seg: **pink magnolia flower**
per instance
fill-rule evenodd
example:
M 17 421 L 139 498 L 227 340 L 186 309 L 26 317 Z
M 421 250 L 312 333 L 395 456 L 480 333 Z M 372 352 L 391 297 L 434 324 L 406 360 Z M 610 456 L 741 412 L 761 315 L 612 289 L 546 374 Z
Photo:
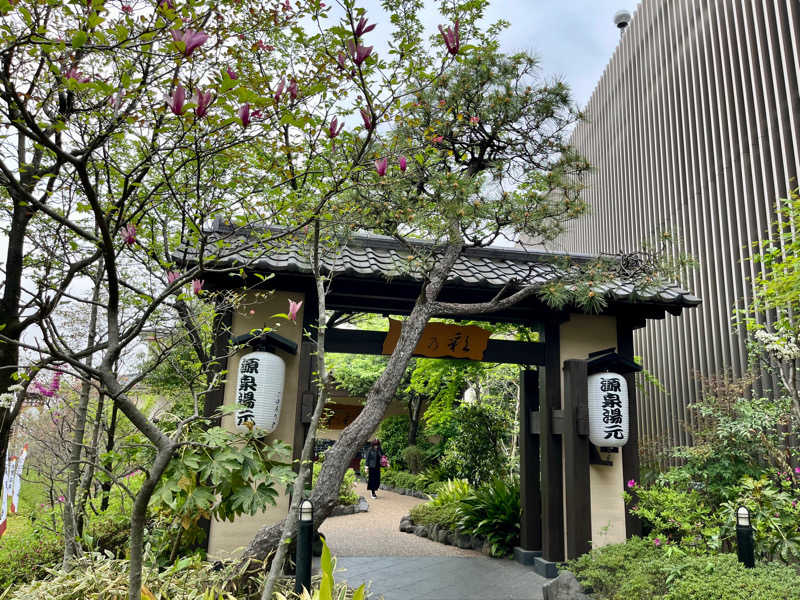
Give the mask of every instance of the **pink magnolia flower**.
M 204 280 L 193 279 L 191 283 L 192 291 L 195 295 L 199 295 L 203 289 L 204 284 Z
M 186 96 L 185 90 L 179 83 L 168 100 L 168 104 L 171 110 L 175 115 L 179 116 L 183 114 Z
M 340 69 L 345 69 L 346 67 L 346 58 L 343 52 L 339 52 L 337 56 L 337 62 Z
M 371 31 L 375 29 L 376 25 L 374 24 L 367 26 L 367 21 L 365 17 L 361 17 L 355 29 L 355 37 L 358 38 Z
M 128 245 L 133 245 L 136 240 L 135 236 L 136 230 L 134 224 L 128 223 L 121 231 L 121 235 L 124 242 Z
M 296 79 L 292 78 L 287 89 L 289 93 L 292 100 L 294 100 L 298 97 L 299 93 L 298 85 Z
M 85 83 L 90 81 L 90 78 L 85 76 L 75 67 L 71 67 L 64 75 L 64 79 L 72 79 L 80 83 Z
M 184 47 L 183 54 L 187 57 L 191 56 L 194 50 L 205 43 L 210 38 L 205 32 L 188 29 L 184 31 L 178 30 L 171 31 L 174 42 L 184 42 Z
M 633 479 L 627 481 L 627 487 L 630 489 L 634 488 L 636 485 L 636 481 Z
M 360 112 L 364 125 L 365 130 L 371 130 L 373 125 L 369 111 L 361 107 Z
M 435 143 L 439 143 L 443 142 L 444 139 L 443 136 L 439 135 L 432 137 L 432 142 Z
M 288 316 L 292 321 L 296 322 L 298 312 L 302 305 L 302 301 L 297 302 L 295 301 L 289 300 L 289 307 Z
M 658 547 L 661 545 L 661 541 L 660 538 L 654 538 L 653 542 L 656 547 Z
M 285 0 L 285 1 L 282 8 L 283 8 L 283 11 L 286 12 L 291 10 L 290 0 Z
M 800 474 L 800 467 L 796 467 L 795 466 L 794 471 L 796 474 Z
M 441 35 L 448 51 L 451 55 L 456 55 L 460 49 L 459 26 L 458 20 L 456 18 L 454 29 L 449 27 L 445 30 L 442 25 L 438 26 Z
M 478 116 L 474 116 L 469 119 L 470 124 L 475 125 L 476 125 L 480 122 L 480 118 Z
M 406 157 L 401 155 L 398 159 L 398 162 L 401 172 L 405 172 L 407 168 L 407 161 Z
M 202 92 L 198 89 L 192 97 L 190 101 L 196 104 L 195 113 L 198 118 L 202 118 L 207 114 L 209 106 L 212 102 L 212 92 Z
M 158 4 L 160 8 L 165 9 L 169 9 L 174 10 L 175 6 L 172 0 L 161 0 Z
M 231 70 L 228 66 L 228 68 L 226 68 L 226 72 L 231 80 L 238 80 L 238 75 L 235 71 Z
M 384 176 L 386 172 L 388 163 L 387 158 L 383 157 L 385 158 L 375 160 L 374 164 L 375 164 L 376 171 L 379 176 Z
M 65 501 L 65 497 L 62 495 L 58 497 L 57 500 L 60 503 L 64 503 Z
M 167 274 L 167 283 L 171 285 L 173 283 L 181 277 L 181 273 L 176 271 L 168 271 Z
M 373 49 L 373 46 L 362 46 L 361 44 L 357 44 L 352 40 L 348 40 L 347 47 L 348 45 L 348 50 L 353 61 L 356 65 L 361 65 L 370 55 Z
M 246 104 L 241 105 L 239 109 L 237 114 L 241 121 L 243 127 L 247 127 L 250 123 L 251 118 L 250 111 L 250 107 L 249 103 L 244 103 Z
M 121 9 L 124 13 L 128 14 L 132 14 L 133 12 L 133 8 L 132 6 L 127 4 L 122 4 Z
M 275 102 L 279 102 L 284 89 L 286 83 L 286 79 L 284 75 L 279 83 L 276 91 L 274 95 Z
M 329 125 L 328 134 L 331 139 L 336 138 L 341 132 L 344 126 L 344 123 L 338 124 L 338 118 L 334 117 Z

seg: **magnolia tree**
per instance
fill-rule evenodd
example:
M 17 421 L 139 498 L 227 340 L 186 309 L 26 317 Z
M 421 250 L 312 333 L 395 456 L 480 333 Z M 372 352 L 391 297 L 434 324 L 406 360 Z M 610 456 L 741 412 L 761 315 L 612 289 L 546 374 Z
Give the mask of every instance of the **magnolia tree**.
M 557 237 L 567 221 L 582 214 L 585 208 L 579 197 L 580 177 L 588 166 L 565 142 L 571 126 L 578 117 L 565 84 L 540 78 L 535 60 L 526 54 L 502 55 L 496 39 L 502 24 L 481 31 L 478 26 L 487 3 L 478 1 L 442 2 L 440 28 L 427 40 L 418 15 L 422 2 L 383 2 L 393 27 L 388 57 L 378 55 L 368 43 L 375 33 L 363 14 L 348 0 L 343 2 L 345 17 L 331 32 L 339 38 L 336 54 L 339 76 L 344 79 L 342 98 L 329 122 L 327 153 L 320 156 L 320 176 L 310 188 L 297 187 L 297 193 L 329 194 L 326 184 L 345 172 L 349 179 L 316 217 L 314 235 L 309 235 L 311 261 L 317 277 L 317 358 L 320 369 L 320 394 L 328 388 L 324 357 L 325 291 L 335 273 L 335 247 L 346 243 L 348 231 L 359 228 L 391 236 L 402 242 L 425 240 L 426 244 L 408 244 L 407 273 L 420 281 L 420 293 L 403 326 L 399 340 L 383 371 L 368 391 L 363 409 L 327 453 L 311 498 L 317 527 L 336 504 L 338 486 L 352 457 L 379 424 L 400 383 L 428 319 L 441 314 L 454 317 L 495 313 L 535 294 L 554 307 L 569 305 L 588 310 L 600 309 L 606 301 L 600 284 L 620 275 L 616 260 L 599 261 L 579 268 L 553 265 L 551 282 L 543 287 L 524 281 L 512 281 L 491 300 L 474 304 L 446 302 L 437 299 L 457 260 L 467 248 L 485 246 L 503 237 L 542 243 Z M 279 560 L 297 521 L 290 516 L 284 523 L 260 529 L 245 551 L 244 560 L 264 558 L 277 547 Z M 657 285 L 660 277 L 656 268 L 637 269 L 631 284 Z M 340 129 L 348 114 L 362 121 L 356 127 Z M 262 597 L 269 597 L 269 583 Z
M 196 350 L 203 349 L 192 304 L 205 296 L 204 279 L 231 250 L 226 239 L 207 240 L 203 225 L 216 218 L 241 225 L 271 223 L 298 226 L 325 203 L 325 199 L 294 212 L 296 198 L 286 193 L 314 162 L 317 146 L 306 147 L 303 161 L 289 164 L 294 131 L 322 128 L 327 93 L 336 97 L 324 35 L 306 35 L 300 23 L 313 23 L 328 10 L 320 1 L 291 3 L 188 0 L 109 2 L 94 0 L 56 2 L 33 0 L 26 2 L 0 1 L 0 112 L 4 126 L 0 134 L 0 186 L 8 244 L 0 309 L 0 393 L 20 384 L 27 387 L 37 371 L 70 372 L 107 397 L 146 438 L 154 453 L 133 505 L 130 542 L 130 598 L 140 598 L 143 530 L 148 502 L 174 453 L 185 445 L 185 429 L 200 417 L 197 398 L 193 413 L 163 429 L 147 417 L 130 397 L 130 391 L 145 374 L 120 362 L 146 331 L 172 329 L 181 321 Z M 60 335 L 65 305 L 96 314 L 94 333 L 79 344 Z M 23 393 L 0 406 L 0 445 L 4 450 L 12 422 L 21 409 Z M 267 233 L 235 248 L 237 255 L 255 258 L 281 236 Z M 190 267 L 176 268 L 181 243 L 201 250 L 204 259 Z M 74 459 L 85 442 L 82 430 L 74 435 Z M 213 387 L 219 370 L 207 364 Z M 336 181 L 329 181 L 329 194 L 336 193 Z M 20 367 L 21 351 L 30 367 Z M 255 163 L 258 152 L 270 158 Z

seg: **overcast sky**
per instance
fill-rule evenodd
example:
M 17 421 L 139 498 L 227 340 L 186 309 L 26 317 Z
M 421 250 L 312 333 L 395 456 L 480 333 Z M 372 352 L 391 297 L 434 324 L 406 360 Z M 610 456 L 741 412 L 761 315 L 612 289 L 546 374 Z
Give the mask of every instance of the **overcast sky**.
M 507 19 L 512 24 L 500 40 L 507 51 L 526 50 L 540 57 L 543 73 L 547 75 L 559 75 L 572 87 L 574 99 L 581 107 L 585 105 L 618 43 L 620 31 L 613 25 L 613 16 L 619 9 L 626 9 L 633 13 L 638 0 L 495 0 L 492 4 L 490 17 Z
M 502 33 L 500 39 L 503 50 L 507 52 L 526 51 L 540 57 L 542 72 L 545 76 L 559 75 L 571 88 L 575 100 L 583 109 L 619 41 L 619 31 L 613 23 L 613 15 L 622 8 L 633 13 L 639 0 L 492 0 L 486 22 L 494 22 L 501 18 L 512 24 Z M 369 21 L 379 24 L 371 43 L 378 42 L 384 28 L 388 28 L 388 19 L 384 17 L 379 0 L 362 0 L 358 3 L 366 8 Z M 423 18 L 434 33 L 438 24 L 444 24 L 432 0 L 426 0 L 427 9 Z

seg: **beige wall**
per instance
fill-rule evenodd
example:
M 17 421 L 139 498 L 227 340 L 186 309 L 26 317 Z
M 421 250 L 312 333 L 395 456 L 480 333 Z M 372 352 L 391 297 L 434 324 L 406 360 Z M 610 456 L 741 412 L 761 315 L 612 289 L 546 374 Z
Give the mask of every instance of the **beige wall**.
M 276 333 L 300 344 L 303 307 L 299 311 L 296 324 L 283 318 L 272 318 L 275 313 L 288 313 L 288 300 L 305 300 L 302 293 L 276 291 L 267 297 L 256 300 L 250 296 L 241 313 L 234 313 L 232 331 L 234 336 L 243 334 L 253 329 L 269 327 Z M 209 555 L 215 558 L 224 558 L 238 553 L 248 544 L 256 530 L 265 525 L 274 524 L 284 517 L 288 509 L 288 496 L 281 495 L 276 506 L 254 516 L 244 516 L 233 522 L 212 522 L 209 544 Z M 294 442 L 294 437 L 299 371 L 299 355 L 292 355 L 277 351 L 286 364 L 284 391 L 279 422 L 276 429 L 267 439 L 280 439 L 291 446 Z M 225 388 L 224 405 L 235 404 L 235 394 L 236 375 L 240 359 L 247 351 L 242 351 L 228 360 L 228 376 Z M 233 414 L 223 418 L 223 426 L 232 430 L 234 421 Z
M 408 411 L 406 403 L 395 399 L 390 404 L 383 418 L 399 415 L 407 415 Z M 327 428 L 318 430 L 316 437 L 320 439 L 338 440 L 343 429 L 335 429 Z M 363 405 L 363 398 L 336 397 L 329 399 L 329 402 L 337 404 L 354 405 Z M 377 429 L 370 436 L 371 439 L 377 431 Z
M 591 538 L 593 548 L 626 540 L 625 508 L 622 496 L 623 488 L 622 451 L 602 456 L 606 459 L 614 462 L 613 466 L 590 465 Z M 616 317 L 572 314 L 570 320 L 561 325 L 561 361 L 572 359 L 585 359 L 590 352 L 617 346 Z M 566 490 L 563 495 L 566 501 Z M 637 426 L 631 422 L 631 427 Z

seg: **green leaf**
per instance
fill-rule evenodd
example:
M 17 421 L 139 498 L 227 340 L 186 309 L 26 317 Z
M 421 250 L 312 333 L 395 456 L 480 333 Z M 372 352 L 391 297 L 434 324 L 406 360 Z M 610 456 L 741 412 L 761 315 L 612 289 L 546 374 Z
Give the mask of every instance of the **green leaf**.
M 84 46 L 88 39 L 87 32 L 83 31 L 76 32 L 71 41 L 71 45 L 73 49 L 78 49 Z

